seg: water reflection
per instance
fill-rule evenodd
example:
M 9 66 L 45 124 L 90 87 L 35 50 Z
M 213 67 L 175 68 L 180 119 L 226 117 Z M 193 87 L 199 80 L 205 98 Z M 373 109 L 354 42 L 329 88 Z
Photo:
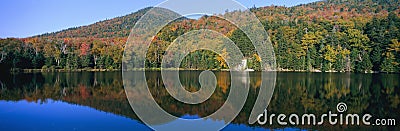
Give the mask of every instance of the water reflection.
M 0 130 L 6 131 L 21 130 L 41 130 L 39 131 L 47 130 L 51 131 L 58 130 L 132 130 L 149 130 L 151 129 L 137 121 L 124 117 L 119 116 L 111 113 L 108 113 L 85 106 L 81 106 L 61 101 L 56 101 L 49 99 L 41 101 L 37 101 L 41 104 L 29 102 L 25 100 L 15 102 L 7 101 L 9 102 L 0 101 L 0 116 L 1 114 L 0 123 Z
M 103 72 L 93 73 L 87 72 L 83 73 L 43 73 L 8 75 L 0 76 L 0 111 L 1 115 L 0 122 L 0 130 L 18 130 L 27 127 L 35 127 L 35 129 L 56 130 L 60 129 L 73 131 L 75 127 L 87 129 L 94 128 L 102 123 L 93 118 L 102 117 L 106 118 L 102 125 L 117 125 L 123 129 L 129 129 L 143 126 L 140 122 L 128 103 L 125 93 L 120 72 Z M 301 126 L 292 127 L 288 126 L 248 124 L 248 120 L 257 97 L 261 83 L 260 72 L 251 72 L 250 77 L 250 86 L 247 100 L 243 109 L 226 130 L 237 129 L 318 129 L 364 129 L 399 130 L 398 121 L 400 121 L 399 105 L 400 101 L 400 74 L 363 74 L 341 73 L 278 73 L 274 92 L 267 112 L 288 114 L 295 113 L 300 115 L 306 113 L 322 114 L 327 112 L 336 110 L 336 103 L 345 102 L 348 107 L 347 113 L 355 113 L 359 114 L 368 113 L 377 118 L 396 118 L 397 126 L 335 126 L 330 125 L 312 126 Z M 203 103 L 195 105 L 186 104 L 178 101 L 171 96 L 164 87 L 160 72 L 146 72 L 146 78 L 151 94 L 163 109 L 177 117 L 202 117 L 210 115 L 220 108 L 227 99 L 230 91 L 231 80 L 229 72 L 215 72 L 217 83 L 217 87 L 211 97 Z M 200 71 L 181 71 L 179 76 L 182 84 L 187 91 L 198 91 L 201 85 L 197 82 Z M 49 113 L 57 116 L 61 114 L 75 114 L 74 117 L 50 117 Z M 93 115 L 78 115 L 84 112 Z M 25 122 L 21 119 L 33 119 Z M 50 124 L 56 122 L 54 126 Z M 110 126 L 109 129 L 115 126 Z

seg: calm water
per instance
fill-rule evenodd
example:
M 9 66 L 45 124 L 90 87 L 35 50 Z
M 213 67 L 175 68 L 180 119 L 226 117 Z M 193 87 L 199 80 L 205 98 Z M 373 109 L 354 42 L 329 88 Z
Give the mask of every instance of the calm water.
M 0 80 L 0 130 L 4 131 L 13 130 L 151 130 L 140 121 L 131 108 L 126 97 L 121 72 L 85 72 L 83 73 L 36 73 L 12 75 L 1 75 Z M 250 90 L 245 106 L 237 117 L 223 130 L 268 130 L 272 129 L 297 130 L 301 129 L 326 130 L 338 130 L 349 129 L 362 130 L 366 129 L 375 130 L 400 130 L 400 107 L 400 74 L 365 74 L 343 73 L 291 73 L 283 72 L 277 74 L 276 85 L 272 99 L 267 112 L 288 114 L 295 113 L 300 115 L 306 113 L 322 114 L 331 111 L 336 111 L 336 106 L 340 101 L 347 104 L 347 112 L 361 114 L 367 113 L 372 114 L 373 118 L 396 118 L 396 126 L 370 126 L 362 125 L 356 126 L 332 125 L 326 124 L 315 126 L 302 125 L 290 126 L 248 124 L 248 119 L 258 93 L 261 82 L 260 72 L 250 72 Z M 182 118 L 196 118 L 209 115 L 219 109 L 227 98 L 230 88 L 230 72 L 215 72 L 217 80 L 217 87 L 210 99 L 201 104 L 195 105 L 189 105 L 179 102 L 169 95 L 163 85 L 160 72 L 146 72 L 147 81 L 152 94 L 159 105 L 168 112 Z M 198 81 L 199 71 L 180 71 L 181 84 L 189 91 L 197 91 L 200 87 Z

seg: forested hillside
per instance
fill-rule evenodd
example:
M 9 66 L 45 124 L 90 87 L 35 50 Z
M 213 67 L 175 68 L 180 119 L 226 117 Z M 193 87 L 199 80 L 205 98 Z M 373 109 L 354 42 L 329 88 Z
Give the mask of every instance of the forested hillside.
M 387 72 L 400 72 L 400 14 L 400 2 L 396 0 L 329 0 L 290 7 L 276 6 L 270 6 L 250 9 L 260 19 L 269 35 L 275 50 L 279 70 L 315 71 L 368 72 L 372 71 Z M 135 23 L 150 7 L 128 15 L 98 22 L 91 25 L 67 29 L 62 31 L 26 38 L 9 38 L 0 40 L 0 65 L 2 70 L 17 69 L 99 69 L 120 69 L 121 65 L 123 49 L 131 28 Z M 201 29 L 211 29 L 222 33 L 234 41 L 248 59 L 249 68 L 260 70 L 259 58 L 246 35 L 228 22 L 217 17 L 204 16 L 197 20 L 189 19 L 182 19 L 175 21 L 163 28 L 154 39 L 150 47 L 146 63 L 148 67 L 160 67 L 161 59 L 167 46 L 177 37 L 192 30 Z M 189 54 L 181 64 L 182 68 L 197 69 L 223 69 L 228 67 L 222 57 L 209 51 L 199 51 Z M 238 11 L 231 11 L 223 15 L 235 15 Z

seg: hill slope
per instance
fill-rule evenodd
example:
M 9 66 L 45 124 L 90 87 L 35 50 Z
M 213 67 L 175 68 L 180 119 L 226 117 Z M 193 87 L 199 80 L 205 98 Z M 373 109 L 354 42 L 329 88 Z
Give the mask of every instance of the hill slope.
M 81 37 L 93 37 L 97 38 L 118 37 L 127 37 L 137 20 L 149 10 L 152 8 L 148 7 L 137 11 L 137 12 L 132 13 L 124 16 L 118 17 L 108 20 L 100 21 L 90 25 L 72 28 L 52 33 L 43 34 L 38 36 L 40 37 L 56 38 Z
M 269 13 L 264 13 L 267 11 L 271 11 L 280 15 L 286 16 L 290 18 L 296 17 L 309 16 L 314 17 L 318 16 L 323 17 L 330 19 L 340 16 L 344 19 L 348 19 L 354 17 L 361 17 L 359 16 L 370 17 L 380 15 L 382 13 L 394 11 L 395 12 L 399 12 L 398 6 L 400 6 L 399 1 L 393 0 L 326 0 L 328 1 L 323 1 L 306 4 L 302 4 L 294 7 L 270 6 L 253 9 L 253 12 L 256 13 L 259 18 L 263 20 L 267 17 L 274 17 Z M 77 37 L 93 37 L 97 38 L 118 37 L 126 37 L 129 35 L 130 31 L 137 20 L 148 11 L 152 7 L 148 7 L 137 11 L 133 13 L 123 16 L 114 18 L 109 20 L 100 21 L 90 25 L 78 27 L 71 28 L 52 33 L 43 34 L 38 37 L 60 38 Z
M 275 51 L 279 69 L 291 70 L 326 71 L 352 71 L 361 72 L 370 71 L 399 72 L 400 54 L 399 50 L 400 30 L 399 6 L 400 2 L 396 0 L 328 0 L 290 7 L 271 6 L 249 9 L 256 14 L 264 25 L 271 38 Z M 6 39 L 0 40 L 1 51 L 0 64 L 7 69 L 13 68 L 74 69 L 81 68 L 120 69 L 124 46 L 128 35 L 135 22 L 150 8 L 146 8 L 134 13 L 120 17 L 95 23 L 91 25 L 67 29 L 62 31 L 21 39 Z M 178 37 L 186 32 L 197 29 L 209 29 L 218 31 L 230 38 L 238 45 L 249 60 L 249 67 L 260 71 L 259 59 L 247 37 L 233 25 L 226 21 L 216 17 L 205 16 L 197 20 L 185 19 L 173 22 L 164 28 L 154 39 L 148 54 L 147 67 L 160 67 L 161 59 L 168 44 Z M 225 62 L 219 55 L 205 51 L 199 51 L 186 57 L 181 68 L 212 69 L 221 69 L 226 68 Z M 236 11 L 224 15 L 235 15 Z

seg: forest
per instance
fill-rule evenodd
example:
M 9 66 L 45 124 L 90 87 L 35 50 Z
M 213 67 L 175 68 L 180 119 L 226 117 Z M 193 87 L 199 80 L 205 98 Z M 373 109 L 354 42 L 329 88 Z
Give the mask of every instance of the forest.
M 400 72 L 400 17 L 399 0 L 329 0 L 289 7 L 271 5 L 270 6 L 249 9 L 259 18 L 268 34 L 274 48 L 278 70 L 285 71 L 311 71 L 334 72 Z M 139 18 L 151 8 L 146 8 L 131 14 L 98 22 L 91 25 L 76 27 L 56 32 L 25 38 L 8 38 L 0 39 L 0 71 L 17 71 L 23 69 L 41 69 L 45 71 L 53 71 L 59 69 L 69 70 L 80 69 L 122 69 L 122 55 L 131 29 Z M 146 67 L 151 68 L 160 68 L 163 54 L 170 43 L 179 36 L 192 30 L 203 29 L 209 29 L 217 31 L 227 36 L 237 45 L 248 60 L 248 67 L 257 70 L 262 70 L 259 64 L 261 60 L 255 51 L 248 37 L 239 29 L 227 21 L 214 16 L 204 16 L 198 19 L 190 19 L 186 18 L 175 21 L 166 26 L 154 37 L 147 56 Z M 209 51 L 201 50 L 188 54 L 180 65 L 182 69 L 224 69 L 228 68 L 221 56 Z M 228 11 L 223 15 L 235 15 L 239 11 Z

